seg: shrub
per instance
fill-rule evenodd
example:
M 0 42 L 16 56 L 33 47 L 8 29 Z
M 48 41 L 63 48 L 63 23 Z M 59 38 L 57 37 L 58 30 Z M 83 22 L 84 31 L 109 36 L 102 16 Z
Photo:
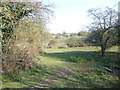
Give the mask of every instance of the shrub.
M 83 40 L 79 38 L 75 37 L 73 37 L 67 40 L 67 45 L 70 47 L 80 47 L 85 45 Z
M 57 42 L 55 39 L 54 39 L 50 40 L 50 41 L 48 45 L 50 48 L 57 47 L 54 45 L 58 43 Z
M 22 50 L 24 51 L 20 51 L 15 53 L 13 52 L 14 51 L 8 52 L 10 54 L 3 55 L 3 60 L 2 61 L 3 65 L 2 66 L 3 70 L 3 74 L 8 75 L 10 73 L 15 72 L 19 72 L 21 70 L 27 70 L 27 69 L 35 67 L 35 64 L 32 60 L 32 58 L 29 54 L 28 56 L 28 51 L 26 50 Z
M 5 48 L 7 52 L 3 53 L 2 57 L 3 63 L 2 61 L 3 65 L 3 74 L 9 75 L 7 74 L 14 72 L 19 72 L 21 70 L 26 70 L 30 68 L 34 68 L 36 65 L 34 61 L 33 60 L 34 56 L 35 56 L 40 53 L 39 52 L 41 49 L 41 41 L 40 43 L 41 33 L 40 35 L 41 30 L 39 28 L 35 27 L 34 27 L 33 23 L 30 23 L 30 20 L 29 22 L 25 22 L 21 23 L 17 29 L 17 31 L 16 29 L 12 38 L 11 38 L 9 42 L 5 47 Z M 24 23 L 27 24 L 29 24 L 27 28 L 23 25 Z

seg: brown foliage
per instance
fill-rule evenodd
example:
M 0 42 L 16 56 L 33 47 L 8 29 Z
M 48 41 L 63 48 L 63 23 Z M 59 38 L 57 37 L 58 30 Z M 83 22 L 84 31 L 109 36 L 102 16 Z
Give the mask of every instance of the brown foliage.
M 11 46 L 10 48 L 9 46 L 8 52 L 3 54 L 2 59 L 2 63 L 3 65 L 2 66 L 3 74 L 7 75 L 12 72 L 19 72 L 21 70 L 26 70 L 30 68 L 34 68 L 36 65 L 34 61 L 33 60 L 34 54 L 35 56 L 34 52 L 31 52 L 30 49 L 29 49 L 25 47 L 25 48 L 21 50 L 17 47 L 13 46 Z

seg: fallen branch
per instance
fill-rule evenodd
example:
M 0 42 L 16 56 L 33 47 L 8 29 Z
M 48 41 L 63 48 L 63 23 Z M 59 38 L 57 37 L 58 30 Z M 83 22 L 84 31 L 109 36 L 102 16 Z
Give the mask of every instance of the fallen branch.
M 112 70 L 106 67 L 103 68 L 109 72 L 114 72 Z

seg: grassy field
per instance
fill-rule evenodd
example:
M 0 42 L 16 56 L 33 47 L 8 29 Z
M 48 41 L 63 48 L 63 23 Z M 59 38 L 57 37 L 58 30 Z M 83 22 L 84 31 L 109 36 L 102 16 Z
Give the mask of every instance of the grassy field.
M 119 80 L 118 76 L 114 73 L 110 73 L 105 70 L 104 67 L 112 68 L 117 67 L 119 67 L 119 63 L 117 54 L 118 50 L 117 47 L 114 47 L 109 50 L 107 50 L 106 55 L 103 57 L 101 56 L 99 50 L 101 49 L 98 47 L 80 47 L 78 48 L 74 48 L 54 49 L 49 49 L 51 48 L 46 49 L 44 54 L 38 56 L 36 57 L 41 58 L 35 62 L 39 63 L 37 68 L 26 71 L 27 72 L 22 71 L 18 74 L 12 73 L 9 77 L 9 78 L 4 76 L 3 79 L 3 85 L 2 83 L 3 88 L 23 88 L 27 87 L 44 88 L 118 88 Z

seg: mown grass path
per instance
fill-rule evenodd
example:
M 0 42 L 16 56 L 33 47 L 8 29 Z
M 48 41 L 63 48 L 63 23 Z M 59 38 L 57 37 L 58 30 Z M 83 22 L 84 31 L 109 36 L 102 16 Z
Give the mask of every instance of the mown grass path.
M 103 67 L 104 66 L 108 65 L 109 67 L 112 63 L 112 65 L 117 65 L 118 59 L 117 61 L 116 53 L 112 52 L 107 54 L 105 57 L 101 57 L 101 56 L 98 51 L 99 51 L 99 48 L 96 49 L 95 47 L 83 47 L 79 48 L 75 48 L 57 49 L 45 49 L 45 53 L 37 57 L 41 60 L 36 62 L 41 66 L 37 68 L 26 73 L 21 73 L 22 77 L 20 76 L 18 77 L 21 77 L 19 81 L 21 82 L 20 86 L 24 87 L 43 88 L 114 88 L 119 87 L 118 84 L 118 76 L 112 74 L 105 71 Z M 8 85 L 9 87 L 9 84 L 5 84 Z

